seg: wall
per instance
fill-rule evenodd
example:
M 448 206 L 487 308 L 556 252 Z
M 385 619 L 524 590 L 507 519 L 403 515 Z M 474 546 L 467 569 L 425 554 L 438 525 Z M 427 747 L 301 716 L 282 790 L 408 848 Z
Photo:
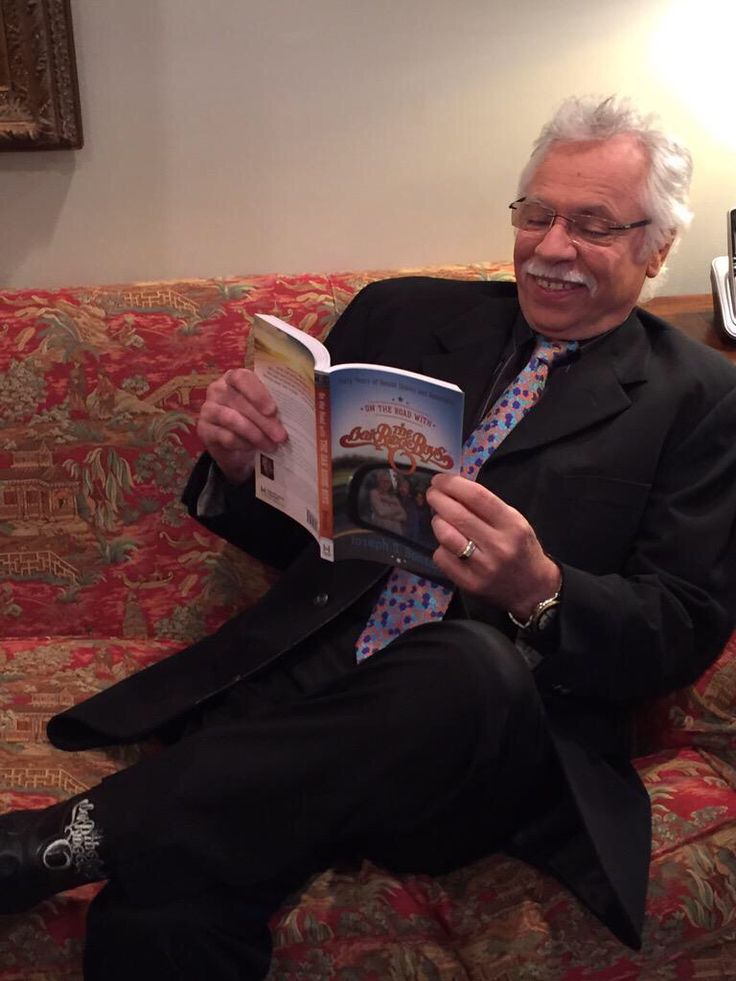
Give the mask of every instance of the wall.
M 733 110 L 726 111 L 728 48 L 736 34 L 736 5 L 729 1 L 643 0 L 454 0 L 210 0 L 72 0 L 86 144 L 79 152 L 0 153 L 0 284 L 10 286 L 95 283 L 199 275 L 365 268 L 507 258 L 512 250 L 507 205 L 514 195 L 516 178 L 539 127 L 562 98 L 571 92 L 624 93 L 657 112 L 690 144 L 696 159 L 695 224 L 672 263 L 667 292 L 707 292 L 709 260 L 725 251 L 725 209 L 736 202 L 736 142 Z

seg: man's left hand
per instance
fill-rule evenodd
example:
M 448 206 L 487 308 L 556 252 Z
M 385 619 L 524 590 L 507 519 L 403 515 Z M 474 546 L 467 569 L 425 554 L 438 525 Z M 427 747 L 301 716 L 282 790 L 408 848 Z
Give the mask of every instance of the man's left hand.
M 432 556 L 440 570 L 458 587 L 512 613 L 518 620 L 526 621 L 539 602 L 552 596 L 560 587 L 561 573 L 555 562 L 546 555 L 531 525 L 521 514 L 483 486 L 458 475 L 438 475 L 433 478 L 426 498 L 433 511 L 432 527 L 439 546 Z M 470 539 L 478 546 L 469 559 L 458 558 Z

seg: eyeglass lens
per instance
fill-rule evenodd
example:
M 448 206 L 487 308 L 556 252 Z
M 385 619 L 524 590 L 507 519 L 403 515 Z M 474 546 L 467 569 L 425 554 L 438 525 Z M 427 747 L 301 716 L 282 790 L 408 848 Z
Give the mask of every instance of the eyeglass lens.
M 578 214 L 567 216 L 559 215 L 551 209 L 537 202 L 522 202 L 512 209 L 512 225 L 527 232 L 547 233 L 556 217 L 563 218 L 567 224 L 568 233 L 571 239 L 579 239 L 600 244 L 611 241 L 614 236 L 609 223 L 602 219 L 594 216 Z

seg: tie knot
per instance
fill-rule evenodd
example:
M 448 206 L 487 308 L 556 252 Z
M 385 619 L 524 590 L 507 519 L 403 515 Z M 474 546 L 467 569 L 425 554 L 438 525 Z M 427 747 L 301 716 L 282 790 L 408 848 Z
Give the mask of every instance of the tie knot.
M 533 354 L 537 360 L 550 366 L 561 362 L 567 359 L 572 353 L 578 349 L 578 341 L 552 341 L 545 338 L 538 338 Z

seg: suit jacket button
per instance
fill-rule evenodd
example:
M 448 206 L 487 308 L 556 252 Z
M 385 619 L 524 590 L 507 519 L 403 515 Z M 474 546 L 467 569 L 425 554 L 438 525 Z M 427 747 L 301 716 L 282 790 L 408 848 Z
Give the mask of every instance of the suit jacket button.
M 312 601 L 314 606 L 322 607 L 326 606 L 329 600 L 329 595 L 323 592 L 315 595 Z

